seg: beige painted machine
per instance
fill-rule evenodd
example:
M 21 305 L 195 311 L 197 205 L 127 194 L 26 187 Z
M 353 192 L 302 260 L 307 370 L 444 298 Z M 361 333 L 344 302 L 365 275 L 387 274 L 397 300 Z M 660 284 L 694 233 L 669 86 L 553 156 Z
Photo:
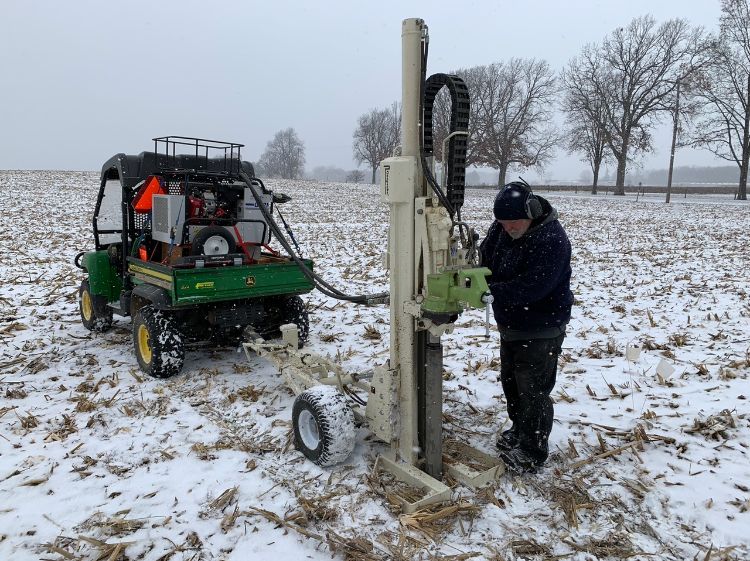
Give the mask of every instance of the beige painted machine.
M 363 423 L 389 447 L 378 458 L 374 469 L 392 475 L 395 486 L 406 485 L 414 490 L 401 498 L 406 513 L 450 498 L 451 489 L 440 481 L 444 471 L 470 487 L 484 486 L 504 473 L 502 461 L 459 442 L 444 443 L 442 433 L 442 335 L 451 332 L 458 316 L 466 307 L 486 308 L 492 300 L 485 280 L 490 270 L 474 266 L 477 236 L 461 219 L 468 120 L 468 93 L 461 79 L 440 73 L 425 79 L 428 40 L 427 27 L 422 19 L 403 20 L 402 115 L 401 154 L 381 162 L 381 199 L 390 206 L 389 244 L 383 262 L 390 271 L 390 358 L 386 364 L 364 373 L 348 373 L 326 359 L 298 350 L 294 325 L 283 327 L 284 344 L 268 343 L 250 333 L 244 350 L 261 354 L 276 362 L 286 382 L 297 395 L 293 412 L 296 445 L 308 458 L 323 466 L 344 460 L 354 447 L 355 421 Z M 448 153 L 442 157 L 448 163 L 444 174 L 445 191 L 436 183 L 432 169 L 432 103 L 443 86 L 448 88 L 453 101 Z

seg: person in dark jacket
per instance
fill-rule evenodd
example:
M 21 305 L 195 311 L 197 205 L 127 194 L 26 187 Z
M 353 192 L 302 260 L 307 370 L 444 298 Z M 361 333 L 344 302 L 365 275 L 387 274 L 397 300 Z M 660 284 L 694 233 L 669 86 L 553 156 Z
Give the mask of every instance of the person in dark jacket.
M 501 457 L 509 468 L 517 472 L 534 471 L 546 461 L 548 454 L 548 441 L 553 421 L 553 407 L 550 395 L 555 383 L 558 358 L 571 312 L 573 297 L 570 287 L 571 269 L 571 245 L 555 210 L 547 200 L 534 194 L 525 182 L 512 182 L 497 194 L 493 210 L 495 219 L 480 247 L 481 263 L 492 271 L 488 281 L 494 299 L 492 307 L 501 337 L 501 380 L 512 426 L 501 434 L 497 442 Z

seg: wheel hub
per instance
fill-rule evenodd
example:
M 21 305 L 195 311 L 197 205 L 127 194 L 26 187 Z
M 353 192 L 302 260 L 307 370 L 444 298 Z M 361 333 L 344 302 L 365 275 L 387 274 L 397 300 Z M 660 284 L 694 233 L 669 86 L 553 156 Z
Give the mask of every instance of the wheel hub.
M 150 335 L 147 328 L 143 325 L 139 325 L 137 333 L 138 347 L 141 357 L 145 363 L 150 364 L 152 357 L 152 352 L 150 344 Z
M 210 236 L 204 244 L 204 255 L 226 255 L 229 251 L 229 244 L 226 239 L 221 236 Z
M 308 449 L 313 450 L 317 449 L 320 443 L 320 435 L 318 425 L 316 420 L 310 411 L 304 410 L 300 412 L 298 420 L 298 426 L 300 437 L 303 443 Z
M 83 291 L 81 301 L 81 306 L 82 314 L 86 321 L 90 321 L 93 316 L 93 306 L 91 297 L 88 291 Z

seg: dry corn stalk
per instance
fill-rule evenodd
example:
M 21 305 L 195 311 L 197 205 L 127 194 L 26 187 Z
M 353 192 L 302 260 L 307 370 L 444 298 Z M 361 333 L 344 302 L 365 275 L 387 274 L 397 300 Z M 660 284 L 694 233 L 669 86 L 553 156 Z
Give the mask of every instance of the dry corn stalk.
M 431 506 L 409 514 L 403 514 L 399 516 L 399 521 L 402 526 L 418 531 L 434 541 L 439 533 L 450 528 L 451 519 L 463 515 L 473 515 L 477 513 L 481 510 L 479 506 L 463 501 L 455 504 L 446 506 Z
M 210 502 L 208 506 L 211 511 L 221 511 L 228 505 L 232 502 L 236 495 L 238 490 L 237 486 L 226 490 L 220 495 L 216 498 Z
M 377 340 L 381 339 L 382 335 L 379 331 L 375 326 L 370 324 L 371 325 L 366 325 L 364 330 L 363 337 L 370 340 Z
M 715 415 L 711 415 L 705 419 L 696 418 L 693 423 L 692 427 L 684 429 L 686 433 L 693 434 L 697 433 L 702 434 L 707 438 L 715 440 L 726 440 L 729 438 L 728 429 L 736 429 L 736 422 L 731 411 L 725 409 Z

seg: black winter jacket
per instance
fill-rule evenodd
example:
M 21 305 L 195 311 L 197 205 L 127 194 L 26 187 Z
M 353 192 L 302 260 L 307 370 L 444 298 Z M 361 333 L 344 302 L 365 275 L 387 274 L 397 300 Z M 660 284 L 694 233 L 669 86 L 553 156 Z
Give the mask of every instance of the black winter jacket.
M 558 220 L 558 214 L 546 199 L 536 196 L 542 205 L 543 215 L 533 221 L 529 229 L 521 238 L 514 240 L 503 230 L 499 222 L 494 221 L 480 247 L 481 263 L 490 269 L 492 274 L 488 281 L 494 299 L 493 312 L 501 334 L 505 339 L 538 338 L 554 337 L 563 333 L 570 318 L 573 295 L 570 289 L 571 268 L 570 264 L 571 248 L 567 235 Z

